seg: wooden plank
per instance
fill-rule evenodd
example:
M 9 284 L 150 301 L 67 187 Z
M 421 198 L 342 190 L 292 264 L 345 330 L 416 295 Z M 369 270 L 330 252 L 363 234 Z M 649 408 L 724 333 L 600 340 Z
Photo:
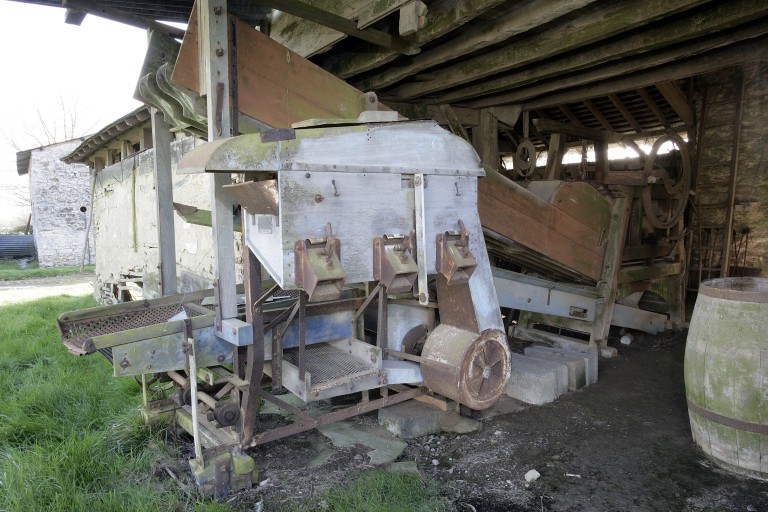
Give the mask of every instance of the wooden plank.
M 541 118 L 533 121 L 538 130 L 545 132 L 555 132 L 564 133 L 581 137 L 590 140 L 605 140 L 611 142 L 619 142 L 623 138 L 617 133 L 579 126 L 570 125 L 566 123 L 562 123 L 554 120 Z
M 429 105 L 422 103 L 406 103 L 385 101 L 385 105 L 411 120 L 418 119 L 433 119 L 442 125 L 448 125 L 449 121 L 446 117 L 441 105 Z M 478 109 L 469 109 L 451 105 L 451 110 L 462 125 L 471 127 L 480 125 L 480 117 Z
M 498 49 L 444 68 L 434 74 L 434 78 L 430 81 L 409 83 L 396 88 L 391 92 L 399 99 L 412 99 L 442 90 L 478 80 L 570 51 L 642 26 L 702 4 L 705 0 L 648 0 L 641 3 L 633 2 L 621 3 L 610 8 L 606 8 L 597 15 L 593 15 L 577 20 L 568 20 L 557 24 L 547 31 L 531 37 L 523 44 L 506 46 Z M 382 86 L 376 76 L 369 81 L 377 86 L 371 87 L 366 80 L 366 87 L 375 89 Z M 392 72 L 404 73 L 398 68 Z M 445 62 L 444 56 L 438 63 Z M 384 85 L 394 83 L 388 80 Z M 468 52 L 464 51 L 457 55 L 463 55 Z
M 163 118 L 163 114 L 153 107 L 151 111 L 152 137 L 152 145 L 154 149 L 153 170 L 156 199 L 157 231 L 159 254 L 160 284 L 161 296 L 176 294 L 176 269 L 175 236 L 171 155 L 171 149 L 172 135 Z
M 501 123 L 505 124 L 511 128 L 513 128 L 517 122 L 522 112 L 522 105 L 510 105 L 508 106 L 490 107 L 489 112 L 497 118 Z
M 500 164 L 498 142 L 498 120 L 486 108 L 480 112 L 480 123 L 479 127 L 474 128 L 472 134 L 472 143 L 478 153 L 483 164 L 498 171 Z
M 593 227 L 582 223 L 561 210 L 494 172 L 489 171 L 486 178 L 478 180 L 478 208 L 483 227 L 495 232 L 533 251 L 546 256 L 572 270 L 596 280 L 600 277 L 604 248 L 599 244 L 600 235 Z
M 286 12 L 282 12 L 273 18 L 269 34 L 271 38 L 300 55 L 304 57 L 309 57 L 323 51 L 348 36 L 344 33 Z M 312 5 L 333 14 L 355 22 L 358 29 L 363 29 L 396 11 L 411 0 L 393 0 L 358 2 L 351 0 L 342 1 L 334 0 L 313 0 Z M 398 55 L 398 51 L 393 54 Z
M 583 101 L 583 102 L 590 112 L 605 130 L 612 132 L 614 129 L 610 123 L 597 108 L 591 100 L 587 99 Z
M 306 2 L 295 0 L 259 0 L 259 4 L 301 18 L 308 20 L 342 33 L 379 46 L 407 54 L 413 54 L 412 46 L 404 40 L 381 31 L 369 28 L 361 30 L 358 26 L 357 22 L 344 17 Z
M 564 133 L 556 132 L 551 135 L 548 151 L 547 160 L 544 175 L 546 180 L 559 180 L 561 177 L 562 161 L 566 148 L 566 136 Z
M 536 0 L 521 12 L 499 17 L 494 21 L 473 31 L 452 38 L 447 42 L 412 59 L 407 65 L 390 68 L 379 74 L 364 80 L 357 86 L 363 90 L 375 90 L 389 86 L 405 78 L 437 65 L 443 64 L 456 58 L 502 42 L 514 36 L 524 33 L 593 2 L 595 0 Z
M 670 124 L 666 117 L 657 104 L 644 88 L 637 88 L 636 92 L 643 100 L 659 121 L 664 127 L 669 128 Z
M 642 128 L 634 117 L 624 105 L 620 98 L 614 93 L 609 93 L 608 97 L 613 104 L 622 115 L 625 119 L 630 125 L 637 133 L 641 133 L 643 130 Z
M 698 74 L 750 61 L 759 60 L 766 52 L 766 44 L 763 36 L 768 30 L 768 22 L 762 22 L 731 33 L 713 36 L 678 47 L 654 53 L 635 59 L 628 59 L 565 78 L 546 82 L 512 92 L 489 97 L 485 99 L 467 103 L 468 107 L 480 108 L 498 104 L 525 102 L 526 108 L 538 108 L 584 100 L 639 87 L 653 85 L 661 81 L 683 79 Z M 747 38 L 746 42 L 730 44 Z
M 297 122 L 313 118 L 356 118 L 363 107 L 360 102 L 362 92 L 342 81 L 241 21 L 236 22 L 237 53 L 238 107 L 241 113 L 272 127 L 286 128 Z M 171 81 L 199 93 L 197 54 L 197 16 L 194 9 L 173 73 Z M 379 110 L 389 110 L 389 108 L 380 104 Z
M 478 83 L 459 88 L 439 97 L 440 102 L 464 101 L 482 95 L 486 96 L 526 86 L 537 91 L 534 95 L 542 93 L 540 86 L 548 79 L 552 80 L 567 73 L 572 73 L 610 62 L 618 69 L 612 77 L 661 64 L 765 33 L 764 22 L 748 25 L 754 18 L 766 13 L 766 5 L 748 0 L 738 0 L 734 2 L 721 3 L 697 16 L 683 17 L 679 20 L 601 45 L 593 45 L 581 52 L 565 56 Z M 530 96 L 516 93 L 498 102 L 491 97 L 479 100 L 471 106 L 480 107 L 519 101 Z M 584 83 L 580 73 L 570 76 L 556 87 L 562 89 Z M 658 51 L 657 58 L 664 57 L 657 63 L 650 57 L 652 51 Z M 639 59 L 633 66 L 628 65 L 632 58 Z M 685 41 L 685 45 L 678 44 Z
M 412 34 L 423 28 L 426 22 L 426 15 L 428 10 L 426 4 L 419 0 L 412 0 L 400 9 L 400 17 L 398 29 L 400 36 L 407 36 Z
M 89 0 L 66 0 L 66 6 L 80 10 L 101 18 L 107 19 L 135 27 L 145 29 L 149 28 L 161 31 L 175 37 L 182 37 L 184 34 L 184 30 L 167 24 L 157 22 L 151 19 L 136 15 L 116 9 L 106 7 L 101 3 Z
M 505 0 L 438 0 L 429 6 L 427 25 L 410 38 L 415 47 L 419 47 L 427 43 L 445 35 L 483 13 L 489 9 L 501 4 Z M 328 69 L 335 75 L 344 79 L 378 67 L 390 62 L 399 56 L 398 52 L 371 46 L 330 65 Z
M 695 116 L 686 96 L 673 81 L 664 81 L 655 84 L 656 87 L 670 105 L 684 122 L 686 126 L 691 127 L 695 126 Z
M 733 224 L 736 183 L 738 172 L 738 164 L 741 139 L 743 104 L 745 81 L 743 70 L 740 70 L 736 84 L 736 91 L 735 106 L 733 116 L 733 134 L 728 187 L 728 196 L 726 210 L 720 274 L 721 277 L 728 277 L 730 268 L 730 260 L 731 242 L 733 234 Z

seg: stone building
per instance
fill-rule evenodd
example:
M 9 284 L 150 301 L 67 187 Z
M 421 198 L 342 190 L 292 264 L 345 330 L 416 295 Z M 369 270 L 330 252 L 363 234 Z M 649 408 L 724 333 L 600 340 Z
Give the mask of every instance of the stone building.
M 40 267 L 79 265 L 84 259 L 85 265 L 95 262 L 95 253 L 92 233 L 88 229 L 91 205 L 91 184 L 90 171 L 87 165 L 64 163 L 61 159 L 81 143 L 81 138 L 22 151 L 17 153 L 17 171 L 19 175 L 28 175 L 31 204 L 32 223 L 39 264 Z
M 160 260 L 157 207 L 154 177 L 155 156 L 149 107 L 142 107 L 122 117 L 85 139 L 62 155 L 65 161 L 85 163 L 77 167 L 91 167 L 95 175 L 92 230 L 94 245 L 100 256 L 96 263 L 95 298 L 103 303 L 161 296 Z M 213 279 L 213 256 L 211 245 L 210 227 L 190 223 L 175 212 L 175 244 L 177 291 L 182 292 L 211 288 Z M 170 164 L 173 171 L 173 202 L 206 211 L 210 210 L 210 183 L 205 175 L 175 175 L 177 162 L 198 143 L 196 138 L 177 132 L 170 134 Z

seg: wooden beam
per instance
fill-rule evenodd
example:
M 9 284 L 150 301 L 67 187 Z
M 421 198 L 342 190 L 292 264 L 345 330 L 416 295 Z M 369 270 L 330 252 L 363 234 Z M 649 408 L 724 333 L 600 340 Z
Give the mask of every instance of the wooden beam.
M 623 103 L 617 95 L 613 93 L 609 93 L 608 97 L 613 104 L 622 115 L 625 119 L 638 134 L 644 130 L 642 128 L 634 117 L 624 105 Z
M 271 38 L 300 55 L 304 57 L 315 55 L 347 37 L 345 33 L 333 29 L 318 23 L 295 16 L 286 12 L 281 12 L 273 18 L 269 33 Z M 381 1 L 369 0 L 358 2 L 340 2 L 336 0 L 313 0 L 312 5 L 316 7 L 355 22 L 358 29 L 364 29 L 383 18 L 396 11 L 412 0 L 385 0 Z M 393 54 L 399 55 L 398 51 Z
M 691 55 L 742 39 L 762 34 L 765 30 L 747 30 L 747 23 L 768 13 L 768 5 L 750 0 L 737 0 L 732 2 L 716 3 L 714 7 L 695 16 L 688 16 L 655 28 L 651 28 L 606 44 L 593 45 L 576 54 L 571 54 L 505 75 L 462 87 L 440 96 L 440 102 L 465 102 L 469 99 L 493 94 L 542 83 L 546 79 L 591 68 L 607 62 L 614 62 L 614 66 L 626 69 L 624 58 L 649 56 L 652 51 L 659 51 L 673 59 Z M 496 104 L 494 97 L 490 101 L 478 100 L 476 106 L 486 107 Z M 578 82 L 582 78 L 577 74 L 571 77 Z M 685 45 L 678 44 L 685 41 L 691 41 Z M 736 37 L 731 41 L 730 36 Z
M 199 52 L 201 63 L 200 70 L 206 70 L 203 78 L 207 102 L 208 132 L 208 140 L 212 141 L 232 136 L 230 57 L 230 36 L 226 0 L 198 0 L 197 23 Z M 222 187 L 231 183 L 231 175 L 224 173 L 213 173 L 210 177 L 212 221 L 212 244 L 214 255 L 215 286 L 217 298 L 216 313 L 216 331 L 220 332 L 222 328 L 221 320 L 237 317 L 236 281 L 235 272 L 233 203 L 230 195 L 224 191 Z
M 604 140 L 610 142 L 619 142 L 623 138 L 617 133 L 579 126 L 572 125 L 548 119 L 536 119 L 532 122 L 539 131 L 551 133 L 562 133 L 577 136 L 589 140 Z
M 524 10 L 500 17 L 495 21 L 465 34 L 452 38 L 447 42 L 412 59 L 407 65 L 389 69 L 380 74 L 360 82 L 357 86 L 363 90 L 375 90 L 389 86 L 407 77 L 437 65 L 443 64 L 456 58 L 502 42 L 514 36 L 528 31 L 593 2 L 595 0 L 536 0 Z
M 441 109 L 441 105 L 428 105 L 421 103 L 411 103 L 385 102 L 386 106 L 397 112 L 401 115 L 409 119 L 435 119 L 439 124 L 446 125 L 450 124 L 448 120 Z M 476 126 L 480 124 L 480 110 L 451 106 L 451 110 L 463 126 Z
M 429 6 L 427 25 L 408 40 L 415 46 L 419 47 L 451 32 L 457 28 L 480 15 L 489 9 L 501 4 L 505 0 L 438 0 Z M 393 51 L 372 46 L 332 64 L 328 67 L 329 71 L 340 78 L 345 79 L 381 66 L 397 58 L 399 53 Z
M 356 22 L 317 7 L 308 3 L 297 0 L 259 0 L 260 5 L 281 11 L 305 19 L 367 42 L 405 54 L 412 54 L 419 51 L 413 48 L 411 44 L 400 38 L 374 29 L 359 29 Z
M 487 167 L 498 170 L 500 165 L 498 145 L 498 120 L 487 110 L 480 111 L 480 126 L 473 129 L 472 136 L 472 143 L 478 153 L 483 164 Z
M 157 231 L 159 254 L 160 288 L 162 296 L 177 294 L 176 271 L 175 233 L 173 198 L 173 175 L 171 161 L 171 144 L 173 137 L 168 126 L 163 118 L 163 113 L 152 107 L 151 111 L 152 139 L 152 145 L 154 149 L 153 170 L 156 200 Z
M 670 105 L 684 122 L 686 126 L 691 127 L 695 126 L 695 116 L 686 96 L 673 81 L 664 81 L 656 84 L 656 87 Z
M 466 129 L 459 119 L 451 106 L 451 105 L 444 104 L 439 106 L 441 112 L 447 122 L 447 126 L 452 133 L 461 137 L 467 141 L 471 142 L 470 138 Z
M 588 109 L 605 130 L 610 131 L 614 131 L 613 127 L 591 100 L 587 99 L 582 102 Z
M 522 111 L 522 105 L 509 105 L 511 106 L 493 107 L 488 109 L 500 122 L 510 127 L 514 127 L 518 120 Z
M 75 9 L 80 11 L 84 11 L 95 16 L 125 24 L 131 26 L 144 29 L 150 28 L 167 33 L 175 37 L 180 38 L 184 36 L 184 30 L 176 27 L 156 22 L 151 19 L 103 6 L 99 3 L 91 0 L 67 0 L 62 3 L 64 7 Z
M 525 103 L 525 108 L 536 108 L 580 101 L 587 98 L 593 98 L 638 87 L 651 85 L 666 80 L 675 80 L 687 78 L 703 73 L 748 62 L 757 61 L 768 57 L 768 37 L 764 36 L 736 44 L 695 57 L 653 68 L 647 71 L 636 73 L 627 72 L 617 77 L 614 70 L 608 74 L 612 79 L 597 83 L 587 80 L 587 85 L 548 95 L 543 95 Z M 652 67 L 654 58 L 649 56 L 648 61 Z M 638 69 L 630 65 L 630 69 Z
M 557 24 L 550 29 L 527 39 L 524 44 L 509 45 L 498 49 L 444 68 L 435 73 L 435 79 L 428 82 L 408 83 L 397 88 L 392 92 L 398 99 L 411 99 L 478 80 L 570 51 L 619 34 L 704 3 L 704 0 L 647 0 L 641 3 L 634 2 L 621 3 L 604 9 L 599 16 L 588 16 L 575 20 L 568 20 Z M 457 55 L 465 55 L 465 51 Z
M 637 88 L 636 92 L 643 100 L 646 104 L 663 126 L 669 128 L 670 124 L 666 117 L 657 104 L 644 88 Z
M 565 133 L 556 132 L 552 134 L 548 148 L 547 160 L 544 172 L 545 180 L 557 180 L 561 179 L 562 163 L 563 156 L 566 151 L 566 143 L 567 137 Z
M 558 108 L 575 127 L 583 127 L 582 123 L 579 120 L 573 113 L 566 105 L 559 105 Z

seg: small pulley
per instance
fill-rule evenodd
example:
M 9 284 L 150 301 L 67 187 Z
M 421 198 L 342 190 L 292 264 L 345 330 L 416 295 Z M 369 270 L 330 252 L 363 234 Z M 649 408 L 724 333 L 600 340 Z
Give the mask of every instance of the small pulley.
M 529 137 L 529 111 L 523 112 L 523 129 L 524 135 L 523 139 L 518 146 L 514 156 L 514 165 L 519 176 L 524 177 L 529 177 L 535 169 L 536 151 L 534 146 Z

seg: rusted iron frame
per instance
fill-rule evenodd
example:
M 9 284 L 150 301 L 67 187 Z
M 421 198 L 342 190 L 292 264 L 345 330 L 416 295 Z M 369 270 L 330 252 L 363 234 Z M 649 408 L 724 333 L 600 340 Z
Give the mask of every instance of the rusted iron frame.
M 408 400 L 425 394 L 425 388 L 417 387 L 393 395 L 389 395 L 372 401 L 362 402 L 344 409 L 315 417 L 307 417 L 296 423 L 275 429 L 256 435 L 249 447 L 254 447 L 289 436 L 343 420 L 362 414 Z M 272 401 L 269 394 L 265 392 L 263 397 L 267 400 Z
M 249 383 L 246 389 L 235 394 L 240 395 L 241 421 L 239 426 L 241 447 L 250 441 L 253 436 L 261 391 L 260 383 L 264 368 L 264 342 L 263 315 L 263 303 L 279 288 L 276 284 L 254 302 L 253 295 L 261 291 L 262 281 L 262 267 L 260 262 L 245 243 L 245 230 L 243 234 L 244 268 L 244 285 L 247 305 L 253 300 L 253 306 L 246 308 L 246 322 L 252 326 L 252 343 L 245 348 L 245 369 L 236 375 Z
M 377 283 L 373 290 L 369 293 L 362 305 L 357 309 L 353 315 L 352 322 L 356 321 L 363 313 L 366 308 L 370 305 L 372 301 L 378 297 L 379 290 L 383 288 L 381 283 Z
M 377 334 L 376 342 L 378 348 L 384 348 L 387 344 L 387 294 L 385 288 L 379 284 L 378 303 Z
M 298 349 L 299 357 L 299 379 L 303 384 L 305 381 L 306 366 L 305 361 L 305 349 L 306 327 L 305 323 L 307 295 L 304 290 L 300 290 L 300 293 L 298 302 L 299 324 L 299 345 Z M 288 324 L 290 324 L 290 320 L 289 318 Z

